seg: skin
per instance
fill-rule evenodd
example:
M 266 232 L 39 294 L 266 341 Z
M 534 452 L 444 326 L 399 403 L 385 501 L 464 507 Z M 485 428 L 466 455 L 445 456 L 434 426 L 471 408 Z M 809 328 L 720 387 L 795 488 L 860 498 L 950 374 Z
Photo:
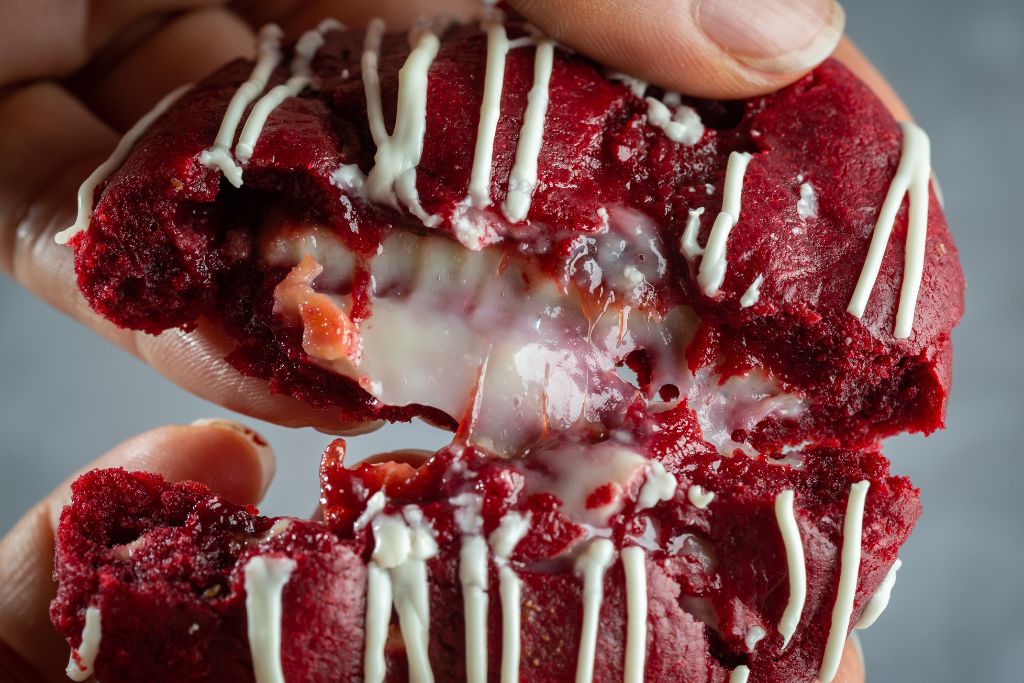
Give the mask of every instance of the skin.
M 107 156 L 121 134 L 171 88 L 201 78 L 231 58 L 252 55 L 255 28 L 275 20 L 293 37 L 327 15 L 356 27 L 372 16 L 383 16 L 392 27 L 407 25 L 413 16 L 440 10 L 466 17 L 475 7 L 473 0 L 240 0 L 230 3 L 213 0 L 7 0 L 0 4 L 0 269 L 36 295 L 144 361 L 187 390 L 243 414 L 290 426 L 312 426 L 332 433 L 349 433 L 373 427 L 340 424 L 330 412 L 313 410 L 292 399 L 271 395 L 262 381 L 241 376 L 223 360 L 228 341 L 206 326 L 189 335 L 173 329 L 156 337 L 117 328 L 89 310 L 74 281 L 70 250 L 53 243 L 53 234 L 73 222 L 76 186 Z M 773 90 L 795 80 L 814 64 L 752 62 L 715 46 L 700 31 L 696 17 L 703 11 L 700 0 L 561 0 L 515 0 L 510 3 L 541 28 L 578 51 L 674 90 L 712 97 L 742 97 Z M 56 515 L 69 497 L 67 481 L 26 513 L 0 544 L 0 672 L 5 680 L 62 681 L 68 647 L 49 625 L 47 607 L 55 591 L 51 578 Z M 201 480 L 232 501 L 259 503 L 274 471 L 273 456 L 237 424 L 165 427 L 128 440 L 85 468 L 116 466 L 158 472 L 172 480 Z M 830 26 L 836 38 L 817 36 L 817 49 L 830 50 L 874 89 L 898 119 L 909 119 L 909 113 L 887 82 L 847 38 L 841 38 L 841 10 Z M 836 683 L 855 683 L 865 680 L 859 652 L 848 645 Z

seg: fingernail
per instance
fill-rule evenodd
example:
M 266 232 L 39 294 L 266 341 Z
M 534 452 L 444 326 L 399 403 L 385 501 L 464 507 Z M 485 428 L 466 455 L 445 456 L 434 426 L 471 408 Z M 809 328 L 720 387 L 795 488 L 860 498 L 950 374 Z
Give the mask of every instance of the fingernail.
M 707 37 L 740 62 L 757 70 L 775 73 L 793 73 L 809 70 L 829 56 L 841 38 L 846 16 L 841 6 L 832 0 L 700 0 L 696 9 L 698 22 Z
M 198 427 L 208 427 L 226 430 L 239 437 L 250 445 L 260 461 L 263 470 L 267 475 L 266 482 L 272 477 L 276 464 L 272 448 L 266 438 L 257 431 L 237 422 L 220 418 L 203 418 L 192 421 L 191 426 Z

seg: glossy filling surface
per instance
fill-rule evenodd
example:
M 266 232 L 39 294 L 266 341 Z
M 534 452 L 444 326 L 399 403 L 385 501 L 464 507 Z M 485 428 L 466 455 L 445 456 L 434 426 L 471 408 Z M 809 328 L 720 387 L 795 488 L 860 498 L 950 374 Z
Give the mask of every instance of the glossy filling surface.
M 796 419 L 807 403 L 756 368 L 723 378 L 712 363 L 692 373 L 686 352 L 702 322 L 688 304 L 660 306 L 658 291 L 667 275 L 663 246 L 648 217 L 621 206 L 607 211 L 607 227 L 602 233 L 552 242 L 570 250 L 563 266 L 555 273 L 544 267 L 545 244 L 526 254 L 496 246 L 472 252 L 447 237 L 393 232 L 368 257 L 350 248 L 338 234 L 322 224 L 272 221 L 261 235 L 260 252 L 267 265 L 288 271 L 274 291 L 273 312 L 287 324 L 303 328 L 302 349 L 321 367 L 355 381 L 379 401 L 394 406 L 423 405 L 439 409 L 459 425 L 473 412 L 466 426 L 473 441 L 504 455 L 519 454 L 544 437 L 567 431 L 594 432 L 615 427 L 630 403 L 639 400 L 657 412 L 685 402 L 697 415 L 705 438 L 727 454 L 737 447 L 753 454 L 750 445 L 733 441 L 733 433 L 753 431 L 764 418 Z

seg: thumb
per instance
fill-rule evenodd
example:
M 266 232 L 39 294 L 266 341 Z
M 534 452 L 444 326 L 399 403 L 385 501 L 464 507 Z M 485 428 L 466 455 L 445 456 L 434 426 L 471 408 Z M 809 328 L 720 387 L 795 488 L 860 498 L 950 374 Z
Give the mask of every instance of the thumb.
M 30 510 L 0 542 L 0 681 L 65 681 L 64 666 L 68 652 L 66 643 L 51 626 L 48 609 L 56 588 L 53 581 L 55 530 L 60 511 L 70 500 L 70 483 L 76 475 L 67 480 Z M 125 442 L 78 472 L 96 468 L 122 467 L 131 471 L 147 471 L 161 474 L 170 481 L 195 480 L 206 484 L 219 495 L 235 503 L 255 503 L 260 500 L 274 473 L 274 457 L 265 440 L 250 429 L 226 420 L 201 420 L 190 426 L 169 426 L 147 432 Z
M 834 0 L 596 0 L 510 0 L 510 5 L 543 30 L 573 48 L 604 63 L 655 84 L 690 95 L 715 98 L 739 98 L 776 90 L 811 70 L 830 55 L 841 38 L 846 15 Z

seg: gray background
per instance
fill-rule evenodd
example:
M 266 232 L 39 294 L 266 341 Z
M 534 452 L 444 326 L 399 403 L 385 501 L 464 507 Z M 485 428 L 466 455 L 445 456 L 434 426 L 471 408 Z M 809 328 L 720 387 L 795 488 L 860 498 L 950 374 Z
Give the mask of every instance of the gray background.
M 1018 446 L 1024 376 L 1019 356 L 1024 325 L 1024 268 L 1020 263 L 1024 235 L 1017 211 L 1024 192 L 1020 164 L 1024 154 L 1024 1 L 854 0 L 846 4 L 849 33 L 893 83 L 932 138 L 934 163 L 945 193 L 947 212 L 969 280 L 967 315 L 956 335 L 955 387 L 949 408 L 949 430 L 931 437 L 894 438 L 886 448 L 896 470 L 910 475 L 923 492 L 925 515 L 903 553 L 904 564 L 889 611 L 864 636 L 870 682 L 1024 682 L 1024 599 L 1022 525 L 1024 521 L 1024 458 Z M 144 366 L 32 298 L 9 281 L 0 279 L 0 534 L 11 526 L 23 510 L 72 471 L 128 435 L 159 425 L 227 413 L 181 391 Z M 264 509 L 271 514 L 308 512 L 317 490 L 317 455 L 330 438 L 317 433 L 257 424 L 285 457 Z M 440 446 L 446 437 L 423 425 L 393 427 L 351 441 L 356 455 L 411 445 Z

